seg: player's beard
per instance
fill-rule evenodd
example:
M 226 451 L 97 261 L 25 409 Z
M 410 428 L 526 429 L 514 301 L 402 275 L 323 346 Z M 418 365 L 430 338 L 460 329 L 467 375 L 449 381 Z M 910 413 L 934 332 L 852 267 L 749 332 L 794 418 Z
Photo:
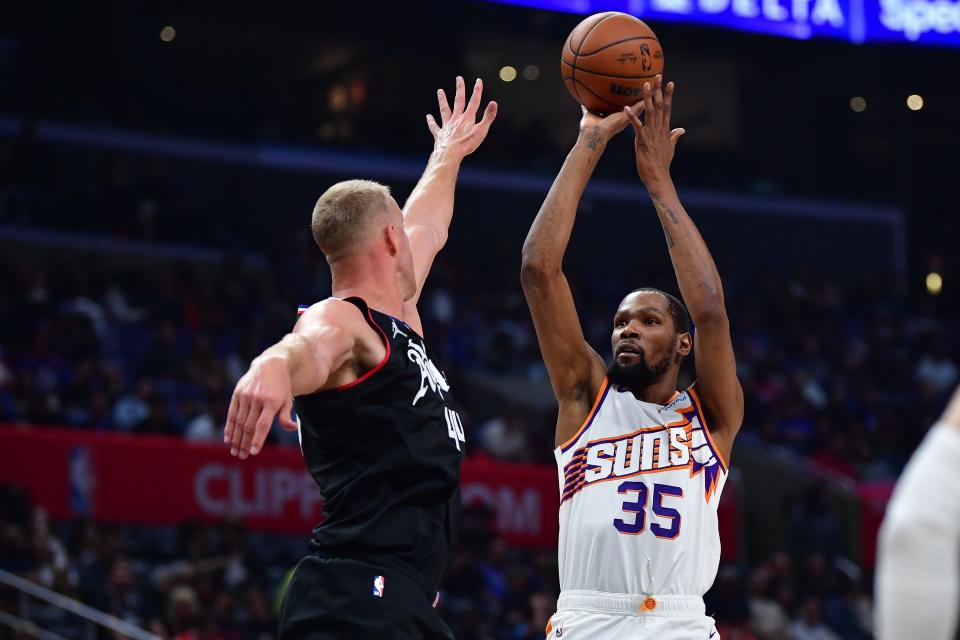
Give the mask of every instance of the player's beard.
M 607 377 L 612 385 L 627 387 L 632 389 L 648 387 L 658 381 L 669 369 L 674 358 L 674 353 L 668 353 L 659 361 L 651 365 L 647 363 L 646 356 L 641 348 L 639 361 L 631 365 L 620 364 L 615 357 L 607 372 Z

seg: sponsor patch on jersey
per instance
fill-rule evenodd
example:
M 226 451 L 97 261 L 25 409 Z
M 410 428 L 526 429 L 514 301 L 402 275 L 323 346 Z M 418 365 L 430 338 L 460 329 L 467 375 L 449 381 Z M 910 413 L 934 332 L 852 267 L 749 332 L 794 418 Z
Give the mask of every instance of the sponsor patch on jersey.
M 376 597 L 382 598 L 384 596 L 385 584 L 385 576 L 379 575 L 373 579 L 372 595 Z

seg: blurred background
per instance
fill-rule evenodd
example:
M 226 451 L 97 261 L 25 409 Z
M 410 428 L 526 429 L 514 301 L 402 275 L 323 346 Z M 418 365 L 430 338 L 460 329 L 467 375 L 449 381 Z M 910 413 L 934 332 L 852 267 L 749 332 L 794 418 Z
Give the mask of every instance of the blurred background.
M 556 603 L 557 478 L 551 449 L 555 407 L 519 284 L 519 252 L 528 227 L 578 130 L 579 110 L 560 82 L 557 59 L 566 34 L 589 12 L 624 9 L 649 21 L 664 45 L 667 78 L 678 82 L 673 121 L 687 129 L 672 167 L 682 198 L 713 252 L 723 277 L 747 409 L 720 509 L 724 559 L 706 604 L 725 640 L 870 639 L 876 532 L 896 476 L 958 382 L 960 316 L 957 181 L 960 6 L 955 0 L 697 0 L 416 3 L 186 3 L 109 0 L 98 3 L 18 3 L 4 8 L 0 32 L 0 631 L 10 637 L 272 639 L 285 582 L 321 515 L 321 499 L 304 469 L 295 437 L 276 428 L 266 451 L 244 464 L 229 457 L 219 441 L 230 392 L 251 359 L 292 327 L 297 307 L 329 296 L 329 271 L 308 230 L 317 196 L 336 180 L 360 176 L 389 183 L 401 204 L 420 175 L 432 143 L 423 118 L 457 74 L 485 79 L 485 99 L 497 99 L 501 110 L 486 142 L 461 170 L 451 239 L 435 266 L 421 304 L 425 332 L 465 407 L 464 531 L 439 603 L 458 639 L 539 639 Z M 677 291 L 659 224 L 634 171 L 629 135 L 611 144 L 584 198 L 566 265 L 587 337 L 603 355 L 609 353 L 610 319 L 622 294 L 641 285 Z

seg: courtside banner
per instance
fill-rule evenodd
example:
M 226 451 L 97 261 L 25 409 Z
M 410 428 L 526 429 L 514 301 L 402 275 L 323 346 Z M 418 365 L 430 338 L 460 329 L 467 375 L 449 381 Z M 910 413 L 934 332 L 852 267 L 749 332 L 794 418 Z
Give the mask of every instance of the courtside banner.
M 621 11 L 650 22 L 655 30 L 659 21 L 685 22 L 800 39 L 819 37 L 839 38 L 854 43 L 885 42 L 960 47 L 960 0 L 487 0 L 504 4 L 512 4 L 579 14 L 589 14 L 605 11 Z
M 257 456 L 241 461 L 230 456 L 225 445 L 192 443 L 176 438 L 143 435 L 99 434 L 71 429 L 0 426 L 0 483 L 23 487 L 36 505 L 45 507 L 56 520 L 89 516 L 101 521 L 141 524 L 174 524 L 190 519 L 213 521 L 234 517 L 241 519 L 250 529 L 307 536 L 322 517 L 322 500 L 318 488 L 306 472 L 300 452 L 296 447 L 267 447 Z M 484 504 L 492 509 L 499 532 L 509 544 L 527 547 L 553 547 L 557 542 L 559 500 L 557 472 L 553 467 L 469 460 L 463 463 L 462 492 L 464 505 Z

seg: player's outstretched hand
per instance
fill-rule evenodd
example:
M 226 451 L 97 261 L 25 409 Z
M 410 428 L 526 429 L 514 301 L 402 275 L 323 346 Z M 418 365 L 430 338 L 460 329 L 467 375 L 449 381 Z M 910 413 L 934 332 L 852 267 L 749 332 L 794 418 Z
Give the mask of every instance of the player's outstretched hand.
M 457 75 L 455 95 L 452 108 L 443 89 L 437 91 L 441 123 L 438 125 L 432 113 L 426 116 L 428 127 L 435 140 L 435 150 L 453 153 L 459 160 L 475 151 L 484 140 L 497 113 L 498 106 L 495 101 L 489 102 L 480 121 L 476 121 L 478 110 L 481 103 L 483 84 L 482 80 L 478 78 L 475 83 L 472 94 L 467 103 L 464 79 Z
M 274 419 L 278 418 L 280 425 L 286 430 L 296 430 L 297 424 L 291 419 L 292 395 L 290 376 L 286 360 L 279 358 L 257 358 L 251 363 L 251 367 L 238 382 L 230 403 L 223 441 L 231 446 L 230 454 L 243 459 L 256 454 L 261 450 Z
M 580 137 L 590 149 L 594 149 L 601 145 L 605 145 L 608 141 L 625 129 L 630 122 L 630 115 L 637 116 L 644 111 L 644 102 L 639 102 L 632 106 L 625 107 L 623 111 L 613 113 L 605 116 L 597 114 L 582 107 L 582 117 L 580 123 Z
M 644 84 L 644 106 L 645 116 L 643 122 L 625 107 L 624 112 L 632 123 L 635 130 L 635 146 L 637 171 L 642 181 L 649 187 L 669 179 L 669 171 L 677 141 L 685 132 L 683 128 L 671 129 L 670 122 L 672 103 L 675 87 L 673 82 L 668 83 L 664 91 L 662 84 L 662 76 L 658 73 L 652 87 L 650 82 Z

